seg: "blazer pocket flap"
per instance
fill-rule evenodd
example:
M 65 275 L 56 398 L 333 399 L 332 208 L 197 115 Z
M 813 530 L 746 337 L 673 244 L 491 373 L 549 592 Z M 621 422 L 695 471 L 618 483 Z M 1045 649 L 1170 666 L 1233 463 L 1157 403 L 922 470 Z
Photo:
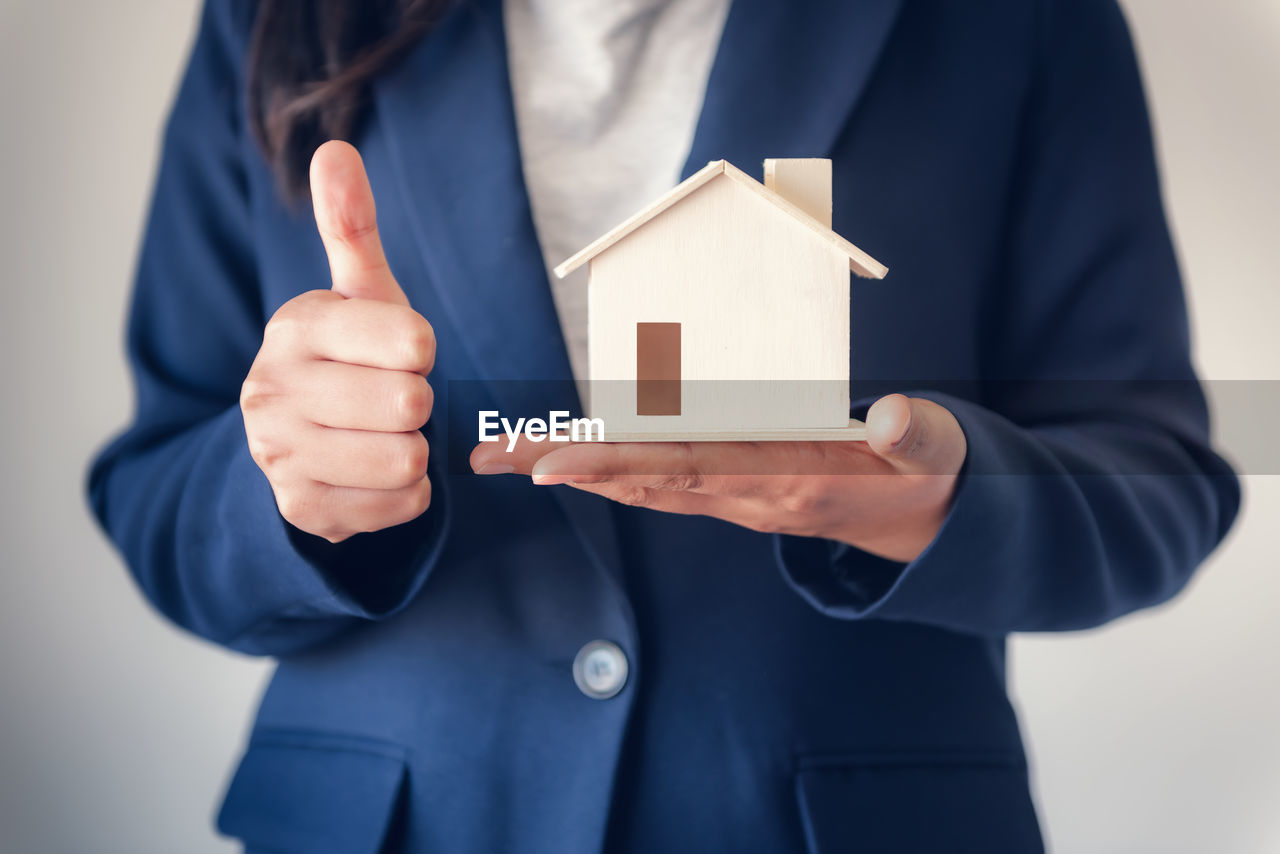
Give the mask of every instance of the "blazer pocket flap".
M 983 854 L 1031 854 L 1044 851 L 1037 820 L 1029 792 L 1026 768 L 1020 757 L 902 757 L 801 761 L 796 778 L 797 794 L 809 854 L 856 851 L 862 854 L 937 851 Z
M 220 833 L 241 839 L 250 849 L 261 848 L 286 854 L 378 854 L 387 835 L 406 775 L 405 750 L 395 745 L 356 738 L 305 733 L 255 734 L 231 782 L 216 823 Z

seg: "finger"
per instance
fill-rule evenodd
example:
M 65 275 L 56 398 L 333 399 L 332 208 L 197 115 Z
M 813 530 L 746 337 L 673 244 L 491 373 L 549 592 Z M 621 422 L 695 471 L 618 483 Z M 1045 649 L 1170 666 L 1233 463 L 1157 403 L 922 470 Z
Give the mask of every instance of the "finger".
M 752 495 L 759 484 L 750 483 L 747 475 L 871 474 L 887 472 L 888 466 L 862 442 L 823 442 L 571 443 L 530 440 L 525 434 L 518 435 L 512 448 L 507 436 L 500 433 L 493 440 L 476 445 L 471 454 L 472 470 L 486 474 L 510 473 L 537 474 L 539 483 L 578 481 L 582 483 L 599 482 L 615 475 L 648 475 L 653 488 L 682 488 L 742 495 Z
M 807 520 L 797 521 L 789 514 L 780 510 L 775 502 L 764 502 L 754 499 L 651 488 L 623 476 L 603 483 L 569 484 L 575 489 L 604 497 L 621 504 L 681 515 L 696 515 L 712 517 L 761 532 L 809 534 L 813 526 Z
M 387 490 L 338 487 L 322 484 L 310 484 L 307 489 L 291 491 L 276 499 L 280 512 L 294 526 L 313 534 L 337 542 L 357 533 L 378 531 L 411 521 L 421 515 L 430 505 L 432 491 L 430 479 L 424 479 L 403 489 Z
M 346 297 L 369 299 L 408 305 L 408 300 L 391 273 L 378 234 L 374 199 L 360 155 L 352 145 L 334 139 L 317 148 L 311 162 L 310 178 L 315 220 L 330 263 L 333 289 Z
M 291 336 L 298 340 L 289 343 L 299 346 L 316 358 L 375 368 L 408 371 L 425 375 L 433 369 L 436 350 L 434 330 L 428 321 L 410 307 L 362 299 L 324 299 L 319 296 L 330 292 L 316 292 L 317 299 L 297 300 L 288 323 L 273 325 L 273 334 Z
M 705 465 L 700 464 L 692 443 L 664 443 L 583 444 L 541 456 L 529 470 L 534 483 L 544 485 L 564 483 L 587 484 L 603 484 L 611 482 L 633 489 L 661 489 L 697 492 L 707 487 L 708 474 Z
M 621 476 L 642 478 L 645 485 L 656 489 L 677 490 L 746 498 L 774 494 L 790 480 L 831 473 L 858 474 L 882 471 L 886 465 L 859 443 L 781 442 L 710 442 L 706 443 L 633 443 L 576 445 L 541 457 L 530 470 L 535 483 L 546 484 L 563 482 L 600 483 Z
M 401 433 L 420 429 L 429 419 L 433 402 L 433 392 L 427 380 L 420 374 L 406 371 L 386 370 L 331 361 L 311 361 L 291 382 L 301 407 L 300 416 L 314 424 L 331 428 L 392 433 Z
M 929 400 L 896 394 L 876 400 L 867 414 L 868 447 L 902 474 L 956 474 L 963 463 L 967 447 L 963 432 L 955 418 L 947 409 Z
M 479 442 L 473 449 L 470 456 L 470 463 L 473 471 L 479 474 L 497 474 L 516 473 L 529 475 L 539 459 L 548 454 L 567 447 L 565 442 L 553 442 L 546 438 L 536 441 L 521 433 L 516 436 L 513 446 L 511 438 L 501 431 L 489 434 L 489 439 Z
M 297 459 L 307 460 L 299 475 L 327 485 L 374 489 L 400 489 L 416 483 L 426 476 L 430 449 L 426 439 L 420 432 L 382 433 L 307 425 L 303 429 L 307 434 L 302 438 L 307 447 L 297 453 Z
M 589 484 L 570 484 L 573 488 L 601 496 L 621 504 L 681 515 L 704 515 L 730 520 L 729 500 L 716 496 L 687 492 L 665 490 L 648 487 L 638 482 L 630 482 L 624 477 L 609 482 Z
M 697 463 L 690 443 L 633 443 L 584 445 L 560 450 L 540 457 L 529 471 L 535 484 L 542 485 L 570 484 L 603 486 L 612 483 L 623 489 L 631 491 L 648 491 L 657 490 L 713 493 L 717 491 L 709 476 Z
M 553 443 L 545 439 L 534 441 L 524 434 L 518 435 L 512 448 L 509 437 L 499 434 L 496 441 L 485 442 L 476 446 L 471 455 L 472 470 L 482 473 L 497 473 L 498 469 L 523 474 L 537 474 L 540 483 L 567 482 L 571 479 L 584 483 L 601 481 L 612 475 L 659 476 L 708 473 L 713 470 L 736 472 L 759 461 L 749 443 L 587 443 Z M 554 460 L 541 462 L 553 454 Z

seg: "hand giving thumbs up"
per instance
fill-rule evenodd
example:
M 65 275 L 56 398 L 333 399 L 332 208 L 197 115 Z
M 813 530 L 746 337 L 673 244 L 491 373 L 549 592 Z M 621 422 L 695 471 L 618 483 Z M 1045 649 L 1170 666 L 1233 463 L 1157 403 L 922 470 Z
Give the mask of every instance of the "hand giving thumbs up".
M 431 325 L 412 308 L 389 268 L 379 239 L 373 196 L 359 153 L 347 143 L 331 141 L 318 148 L 311 163 L 311 187 L 316 221 L 329 260 L 333 289 L 305 292 L 283 305 L 266 326 L 263 343 L 244 383 L 240 401 L 251 454 L 270 482 L 281 515 L 297 528 L 336 543 L 360 532 L 381 530 L 417 518 L 430 504 L 431 486 L 427 477 L 428 443 L 420 430 L 430 415 L 434 395 L 426 379 L 435 359 L 435 339 Z

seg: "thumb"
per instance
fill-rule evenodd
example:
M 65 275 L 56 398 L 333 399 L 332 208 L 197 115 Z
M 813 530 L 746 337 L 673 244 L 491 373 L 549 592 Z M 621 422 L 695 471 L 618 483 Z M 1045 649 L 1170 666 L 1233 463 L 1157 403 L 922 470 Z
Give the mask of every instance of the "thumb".
M 874 452 L 904 474 L 958 474 L 967 452 L 967 444 L 962 430 L 951 412 L 933 401 L 894 394 L 878 399 L 868 411 L 867 423 L 868 444 Z
M 347 298 L 362 298 L 408 305 L 408 300 L 391 273 L 378 234 L 374 199 L 361 157 L 355 148 L 348 143 L 334 140 L 325 143 L 317 149 L 311 161 L 310 180 L 315 220 L 329 260 L 333 290 Z

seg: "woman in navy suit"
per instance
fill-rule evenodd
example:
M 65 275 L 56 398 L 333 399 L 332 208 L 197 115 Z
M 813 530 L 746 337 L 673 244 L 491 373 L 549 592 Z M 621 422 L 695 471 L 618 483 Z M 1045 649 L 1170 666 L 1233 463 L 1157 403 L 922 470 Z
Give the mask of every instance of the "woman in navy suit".
M 257 852 L 1040 851 L 1019 729 L 1005 691 L 1005 635 L 1089 627 L 1173 597 L 1230 526 L 1240 500 L 1235 476 L 1209 446 L 1206 406 L 1192 368 L 1181 285 L 1164 218 L 1140 82 L 1125 25 L 1113 0 L 780 2 L 773 0 L 635 2 L 606 26 L 568 3 L 416 0 L 210 0 L 170 120 L 137 279 L 128 342 L 139 395 L 134 423 L 97 459 L 89 483 L 94 508 L 148 598 L 180 626 L 222 645 L 280 662 L 219 815 L 219 828 Z M 853 283 L 854 415 L 868 419 L 869 444 L 534 449 L 473 446 L 476 407 L 531 415 L 573 384 L 573 296 L 549 287 L 544 252 L 560 214 L 596 211 L 667 179 L 660 166 L 610 178 L 596 198 L 555 196 L 565 183 L 549 164 L 567 151 L 580 158 L 676 156 L 674 179 L 720 157 L 748 168 L 767 157 L 832 157 L 835 226 L 893 266 L 892 283 Z M 654 135 L 587 138 L 556 123 L 600 124 L 585 92 Z

